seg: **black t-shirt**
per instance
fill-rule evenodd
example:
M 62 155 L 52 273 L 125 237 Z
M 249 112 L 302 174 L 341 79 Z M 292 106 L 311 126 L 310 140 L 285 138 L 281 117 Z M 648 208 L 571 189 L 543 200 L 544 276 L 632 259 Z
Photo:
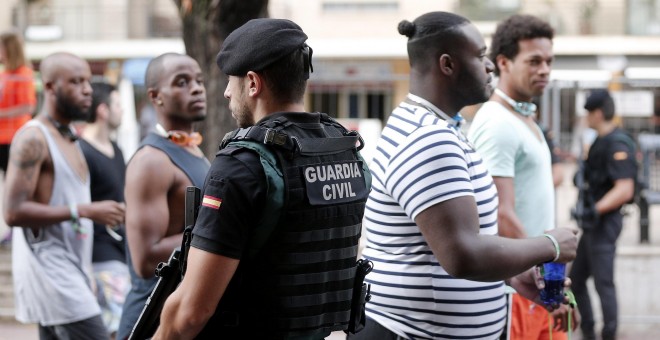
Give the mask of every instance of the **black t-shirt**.
M 589 185 L 589 190 L 594 200 L 599 200 L 612 188 L 616 180 L 630 178 L 635 179 L 637 174 L 637 167 L 635 159 L 635 150 L 631 137 L 625 135 L 625 132 L 617 128 L 607 135 L 597 138 L 590 148 L 587 160 L 585 166 L 585 179 Z
M 266 203 L 267 187 L 265 174 L 257 153 L 248 149 L 238 148 L 225 150 L 217 155 L 212 164 L 205 182 L 202 202 L 193 232 L 193 238 L 190 244 L 199 249 L 235 259 L 240 259 L 250 237 L 251 231 L 261 219 L 261 213 Z
M 113 200 L 119 202 L 124 202 L 125 164 L 122 152 L 118 147 L 116 143 L 112 142 L 114 153 L 114 158 L 109 158 L 84 140 L 80 139 L 80 145 L 88 164 L 90 175 L 90 179 L 91 197 L 92 201 Z M 125 231 L 123 226 L 118 226 L 109 231 L 104 224 L 94 223 L 94 236 L 92 262 L 100 262 L 116 260 L 126 263 L 125 246 Z M 109 233 L 116 233 L 114 236 Z
M 555 143 L 552 131 L 544 127 L 539 124 L 539 127 L 541 127 L 545 140 L 550 150 L 551 160 L 551 162 L 553 165 L 561 162 L 561 160 L 558 153 L 558 149 Z

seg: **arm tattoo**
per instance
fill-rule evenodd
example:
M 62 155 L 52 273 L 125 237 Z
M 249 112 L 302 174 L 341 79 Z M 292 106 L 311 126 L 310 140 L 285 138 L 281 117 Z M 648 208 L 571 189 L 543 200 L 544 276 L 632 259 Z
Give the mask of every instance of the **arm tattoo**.
M 44 148 L 43 142 L 38 138 L 34 132 L 29 135 L 23 140 L 20 140 L 18 144 L 13 146 L 14 147 L 11 152 L 15 157 L 11 157 L 13 162 L 24 175 L 27 180 L 31 179 L 35 172 L 35 167 L 39 162 L 43 156 Z

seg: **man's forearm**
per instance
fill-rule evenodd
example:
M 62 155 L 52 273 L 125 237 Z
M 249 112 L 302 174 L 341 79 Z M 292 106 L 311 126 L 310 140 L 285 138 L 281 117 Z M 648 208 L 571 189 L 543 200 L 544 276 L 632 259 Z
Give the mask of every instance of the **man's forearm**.
M 515 191 L 513 177 L 499 177 L 495 176 L 493 179 L 497 189 L 500 202 L 498 209 L 498 232 L 500 236 L 511 238 L 525 238 L 526 234 L 524 226 L 516 214 L 515 205 Z
M 29 113 L 31 114 L 34 110 L 35 106 L 31 104 L 24 104 L 20 105 L 5 109 L 0 109 L 0 117 L 4 118 L 9 117 L 11 117 L 24 114 Z
M 546 237 L 540 237 L 525 239 L 512 239 L 488 235 L 475 235 L 476 239 L 465 248 L 454 247 L 455 252 L 451 262 L 443 261 L 439 258 L 440 262 L 450 274 L 455 277 L 469 280 L 489 282 L 503 280 L 516 275 L 538 264 L 552 260 L 556 252 L 551 242 Z
M 208 318 L 200 317 L 199 313 L 195 313 L 186 305 L 182 304 L 182 293 L 181 289 L 177 289 L 170 296 L 165 303 L 160 318 L 160 325 L 154 335 L 153 339 L 191 339 L 198 335 L 208 320 Z
M 634 183 L 632 179 L 627 180 L 618 180 L 613 188 L 608 191 L 595 205 L 595 208 L 598 214 L 604 214 L 614 210 L 618 209 L 632 198 L 634 194 Z
M 500 212 L 498 215 L 498 232 L 500 236 L 519 239 L 528 237 L 522 224 L 515 214 L 516 213 L 512 213 Z
M 58 206 L 56 207 L 40 203 L 29 201 L 25 201 L 14 207 L 6 208 L 5 217 L 7 224 L 11 226 L 22 227 L 29 227 L 33 228 L 49 226 L 53 224 L 73 219 L 72 218 L 71 210 L 69 206 Z
M 159 263 L 163 262 L 167 262 L 173 250 L 180 246 L 182 242 L 182 233 L 171 235 L 163 238 L 158 242 L 154 244 L 149 248 L 148 252 L 141 256 L 139 252 L 132 252 L 133 256 L 133 262 L 136 266 L 137 274 L 143 277 L 151 277 Z
M 152 246 L 152 253 L 153 257 L 151 260 L 157 264 L 161 262 L 167 261 L 173 250 L 181 246 L 182 242 L 182 237 L 183 233 L 179 233 L 162 238 L 158 243 L 157 243 Z

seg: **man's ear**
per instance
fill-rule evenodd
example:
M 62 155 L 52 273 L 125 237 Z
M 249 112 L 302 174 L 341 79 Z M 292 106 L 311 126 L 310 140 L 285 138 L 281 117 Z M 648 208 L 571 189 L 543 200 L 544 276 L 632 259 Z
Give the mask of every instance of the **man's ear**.
M 49 81 L 43 84 L 44 90 L 44 92 L 46 92 L 50 93 L 54 91 L 55 87 L 54 83 L 53 81 Z
M 439 56 L 438 63 L 440 72 L 444 74 L 449 76 L 456 72 L 455 67 L 456 69 L 456 65 L 452 57 L 448 54 L 443 54 Z
M 96 116 L 98 120 L 99 116 L 101 118 L 104 120 L 108 120 L 109 116 L 109 106 L 105 103 L 101 103 L 97 106 L 96 111 Z
M 147 91 L 148 98 L 149 98 L 153 106 L 162 106 L 162 99 L 161 101 L 158 97 L 158 91 L 152 88 L 148 88 Z
M 504 72 L 508 73 L 509 71 L 510 59 L 505 56 L 501 54 L 500 54 L 496 56 L 495 64 L 496 62 L 497 67 L 500 71 L 500 74 Z
M 265 83 L 263 78 L 258 74 L 252 71 L 249 71 L 244 79 L 245 80 L 246 92 L 249 97 L 254 97 L 259 95 L 263 91 L 265 87 Z

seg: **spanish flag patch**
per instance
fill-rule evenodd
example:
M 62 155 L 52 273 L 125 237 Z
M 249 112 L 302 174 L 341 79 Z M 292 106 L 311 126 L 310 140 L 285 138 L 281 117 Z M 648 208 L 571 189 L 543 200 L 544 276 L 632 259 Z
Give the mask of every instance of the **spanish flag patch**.
M 204 195 L 203 198 L 202 202 L 202 206 L 218 210 L 222 202 L 222 199 L 207 195 Z
M 628 156 L 627 152 L 623 151 L 618 151 L 620 152 L 615 152 L 613 155 L 614 160 L 621 161 L 621 160 L 625 160 L 629 157 Z

